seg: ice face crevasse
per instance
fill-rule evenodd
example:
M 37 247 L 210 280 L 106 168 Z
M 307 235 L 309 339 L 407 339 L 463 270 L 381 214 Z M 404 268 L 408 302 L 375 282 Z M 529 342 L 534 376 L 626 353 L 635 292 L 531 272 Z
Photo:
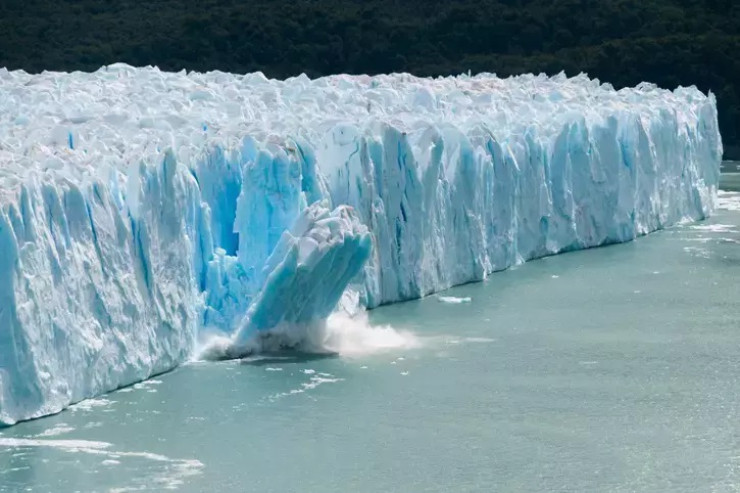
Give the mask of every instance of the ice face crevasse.
M 715 99 L 689 87 L 667 92 L 649 84 L 619 91 L 584 76 L 522 76 L 503 80 L 489 74 L 431 79 L 408 76 L 336 76 L 313 80 L 303 76 L 284 81 L 268 80 L 261 74 L 169 73 L 117 64 L 90 74 L 0 72 L 0 147 L 0 422 L 7 424 L 61 410 L 69 404 L 165 371 L 190 358 L 205 334 L 218 336 L 220 355 L 236 356 L 266 345 L 310 341 L 343 296 L 368 307 L 422 296 L 543 255 L 625 241 L 683 220 L 707 217 L 716 195 L 722 151 Z

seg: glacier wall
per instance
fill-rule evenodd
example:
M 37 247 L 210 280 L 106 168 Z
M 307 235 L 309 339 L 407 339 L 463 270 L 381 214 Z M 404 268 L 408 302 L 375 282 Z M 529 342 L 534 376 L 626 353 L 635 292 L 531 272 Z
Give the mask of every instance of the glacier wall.
M 711 213 L 717 189 L 722 150 L 715 99 L 689 87 L 667 92 L 649 84 L 619 91 L 583 75 L 572 78 L 527 75 L 503 80 L 489 74 L 423 80 L 406 74 L 269 80 L 260 74 L 170 73 L 118 64 L 87 74 L 0 72 L 0 338 L 0 424 L 54 413 L 75 402 L 170 369 L 191 357 L 205 334 L 218 336 L 217 354 L 234 357 L 252 350 L 270 335 L 298 339 L 304 327 L 321 323 L 331 311 L 352 301 L 366 307 L 418 297 L 461 283 L 484 279 L 488 274 L 536 257 L 628 240 L 686 219 L 699 220 Z

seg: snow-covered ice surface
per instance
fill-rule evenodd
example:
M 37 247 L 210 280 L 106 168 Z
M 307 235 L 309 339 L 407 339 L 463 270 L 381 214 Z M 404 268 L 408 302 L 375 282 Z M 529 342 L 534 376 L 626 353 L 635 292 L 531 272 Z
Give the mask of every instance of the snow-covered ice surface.
M 0 73 L 0 424 L 60 411 L 68 405 L 173 368 L 193 355 L 206 333 L 229 355 L 247 352 L 271 333 L 296 344 L 307 327 L 320 327 L 337 305 L 348 311 L 426 295 L 542 255 L 624 241 L 683 220 L 706 218 L 715 202 L 722 151 L 715 99 L 693 88 L 665 91 L 648 84 L 619 91 L 583 76 L 524 76 L 502 80 L 488 74 L 424 80 L 407 75 L 334 77 L 311 80 L 303 76 L 283 81 L 268 80 L 260 74 L 170 73 L 115 64 L 93 73 Z

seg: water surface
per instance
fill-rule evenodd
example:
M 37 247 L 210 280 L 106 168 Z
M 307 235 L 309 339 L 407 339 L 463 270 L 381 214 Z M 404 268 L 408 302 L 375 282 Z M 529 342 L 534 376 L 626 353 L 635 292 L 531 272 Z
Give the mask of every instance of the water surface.
M 73 407 L 58 415 L 0 430 L 0 492 L 146 491 L 371 492 L 576 491 L 727 492 L 740 490 L 740 326 L 740 194 L 723 194 L 718 214 L 703 224 L 678 226 L 628 244 L 556 256 L 493 275 L 487 282 L 459 287 L 426 299 L 373 310 L 370 323 L 394 326 L 369 338 L 366 328 L 347 343 L 348 355 L 337 357 L 282 356 L 234 362 L 192 364 L 155 379 Z

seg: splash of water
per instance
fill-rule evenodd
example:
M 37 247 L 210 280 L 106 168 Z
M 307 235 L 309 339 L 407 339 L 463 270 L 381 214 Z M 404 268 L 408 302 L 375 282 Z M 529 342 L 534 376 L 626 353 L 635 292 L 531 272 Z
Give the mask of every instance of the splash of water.
M 421 345 L 420 339 L 413 333 L 396 329 L 389 325 L 372 325 L 366 312 L 362 311 L 351 315 L 343 311 L 338 311 L 331 314 L 327 319 L 308 324 L 283 324 L 268 331 L 255 334 L 246 345 L 235 347 L 233 337 L 221 334 L 205 334 L 196 355 L 196 359 L 233 359 L 260 353 L 278 353 L 287 349 L 310 354 L 334 354 L 348 357 L 352 357 L 393 350 L 415 348 Z
M 327 319 L 322 331 L 317 333 L 311 342 L 316 346 L 343 356 L 358 356 L 375 353 L 403 349 L 417 348 L 421 346 L 421 340 L 410 331 L 398 330 L 389 325 L 372 326 L 366 312 L 360 312 L 354 316 L 350 316 L 342 312 L 336 312 Z

